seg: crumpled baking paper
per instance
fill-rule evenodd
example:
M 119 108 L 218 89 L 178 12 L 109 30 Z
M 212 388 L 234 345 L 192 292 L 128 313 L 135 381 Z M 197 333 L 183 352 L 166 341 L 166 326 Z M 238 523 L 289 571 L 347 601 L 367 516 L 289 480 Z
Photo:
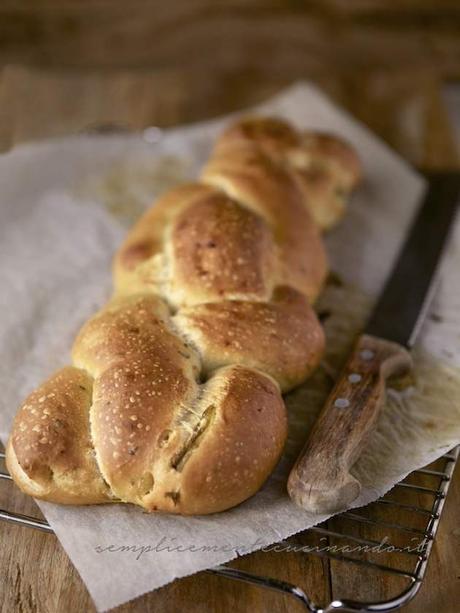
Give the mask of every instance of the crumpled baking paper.
M 327 130 L 345 137 L 356 147 L 364 165 L 364 182 L 352 199 L 346 218 L 326 239 L 336 281 L 327 287 L 317 309 L 327 310 L 328 350 L 322 366 L 311 380 L 287 397 L 291 428 L 286 453 L 272 477 L 256 496 L 234 509 L 213 516 L 183 517 L 144 513 L 130 505 L 63 507 L 46 502 L 39 505 L 79 572 L 99 610 L 109 609 L 178 578 L 226 562 L 240 554 L 278 541 L 326 519 L 298 509 L 287 497 L 285 484 L 288 468 L 323 402 L 353 336 L 363 322 L 390 269 L 426 184 L 404 161 L 311 85 L 298 83 L 253 111 L 285 117 L 299 127 Z M 0 348 L 2 357 L 0 411 L 0 436 L 5 443 L 14 413 L 26 395 L 56 369 L 68 363 L 72 338 L 85 320 L 109 298 L 111 287 L 110 262 L 130 222 L 166 187 L 196 176 L 228 117 L 164 132 L 153 127 L 142 134 L 110 136 L 80 136 L 21 146 L 0 158 Z M 435 459 L 460 441 L 460 408 L 454 404 L 460 393 L 460 228 L 457 223 L 446 254 L 437 296 L 418 343 L 414 383 L 401 391 L 391 390 L 376 430 L 353 470 L 364 486 L 355 507 L 379 498 L 409 472 Z

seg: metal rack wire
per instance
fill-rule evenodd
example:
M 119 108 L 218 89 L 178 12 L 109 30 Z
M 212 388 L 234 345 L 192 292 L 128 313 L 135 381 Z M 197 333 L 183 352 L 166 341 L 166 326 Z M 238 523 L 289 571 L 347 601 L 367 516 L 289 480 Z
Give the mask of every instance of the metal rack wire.
M 276 578 L 261 576 L 226 565 L 213 568 L 205 572 L 234 580 L 241 581 L 293 597 L 312 613 L 325 613 L 338 610 L 380 612 L 398 609 L 414 597 L 420 587 L 424 577 L 454 469 L 460 452 L 460 446 L 437 460 L 426 468 L 415 471 L 386 495 L 367 507 L 343 513 L 338 516 L 341 526 L 338 530 L 330 526 L 336 518 L 304 532 L 320 536 L 322 541 L 327 541 L 327 547 L 309 548 L 307 555 L 314 555 L 328 558 L 331 564 L 344 563 L 356 567 L 358 572 L 362 572 L 363 567 L 375 577 L 380 574 L 390 574 L 406 581 L 406 585 L 393 596 L 384 600 L 369 601 L 344 598 L 334 599 L 322 607 L 314 603 L 301 587 Z M 0 509 L 0 520 L 52 533 L 52 529 L 47 522 L 38 518 Z M 390 541 L 384 544 L 385 551 L 397 552 L 398 561 L 401 556 L 410 561 L 403 564 L 388 563 L 389 554 L 385 559 L 385 564 L 373 560 L 371 552 L 382 546 L 381 530 L 398 535 L 399 544 L 393 545 Z M 407 513 L 412 522 L 404 525 L 391 520 L 391 511 L 401 513 Z M 401 537 L 420 540 L 416 548 L 401 543 Z M 0 470 L 0 479 L 11 481 L 11 477 L 3 466 Z M 414 494 L 428 502 L 424 504 L 411 502 L 410 496 Z M 337 550 L 358 553 L 358 556 L 338 554 Z M 358 535 L 363 529 L 375 533 L 365 537 Z M 6 455 L 0 451 L 0 462 Z M 343 531 L 343 523 L 350 527 Z M 343 543 L 350 545 L 344 548 Z M 337 546 L 337 541 L 343 545 Z

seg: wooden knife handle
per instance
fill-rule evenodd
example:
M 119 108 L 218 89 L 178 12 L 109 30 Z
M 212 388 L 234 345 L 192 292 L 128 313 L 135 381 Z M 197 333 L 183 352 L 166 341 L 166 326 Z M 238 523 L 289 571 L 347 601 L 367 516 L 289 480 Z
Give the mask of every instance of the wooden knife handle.
M 330 513 L 342 510 L 358 497 L 361 489 L 360 483 L 349 473 L 350 469 L 357 459 L 376 421 L 385 397 L 385 381 L 391 374 L 402 374 L 412 367 L 412 360 L 409 353 L 399 344 L 368 335 L 361 335 L 358 340 L 338 380 L 318 418 L 306 443 L 290 474 L 288 481 L 288 491 L 292 500 L 304 509 L 316 513 Z

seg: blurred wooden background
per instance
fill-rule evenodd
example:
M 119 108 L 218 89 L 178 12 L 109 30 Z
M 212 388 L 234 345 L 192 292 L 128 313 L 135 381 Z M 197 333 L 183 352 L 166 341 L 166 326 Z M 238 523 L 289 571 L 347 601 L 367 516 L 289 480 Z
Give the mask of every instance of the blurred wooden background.
M 152 124 L 166 126 L 220 114 L 259 101 L 299 78 L 311 78 L 414 163 L 443 166 L 453 153 L 444 151 L 447 127 L 440 118 L 440 82 L 460 79 L 460 2 L 456 0 L 266 0 L 173 0 L 169 2 L 106 0 L 1 0 L 0 9 L 0 142 L 3 149 L 18 141 L 77 131 L 101 123 L 137 128 Z
M 298 79 L 311 79 L 412 163 L 430 168 L 460 166 L 453 134 L 443 103 L 442 86 L 449 81 L 460 81 L 460 0 L 264 0 L 171 0 L 164 2 L 143 0 L 0 0 L 0 150 L 5 150 L 20 142 L 82 131 L 92 126 L 114 125 L 136 130 L 149 125 L 168 126 L 214 116 L 258 102 Z M 0 593 L 1 610 L 44 613 L 94 611 L 88 594 L 55 537 L 1 523 L 0 570 L 3 578 Z M 194 612 L 301 611 L 300 605 L 264 591 L 201 573 L 173 584 L 117 609 L 122 613 L 189 610 Z M 423 588 L 406 613 L 454 612 L 458 611 L 460 536 L 458 525 L 460 474 L 457 470 Z M 335 586 L 323 581 L 330 573 L 328 562 L 309 556 L 300 564 L 293 558 L 283 562 L 278 554 L 254 554 L 238 561 L 241 568 L 298 582 L 319 602 L 329 599 Z M 31 514 L 36 513 L 35 504 L 18 492 L 0 488 L 0 506 Z M 381 583 L 382 598 L 387 595 L 388 585 Z M 339 578 L 345 584 L 350 578 L 342 574 Z

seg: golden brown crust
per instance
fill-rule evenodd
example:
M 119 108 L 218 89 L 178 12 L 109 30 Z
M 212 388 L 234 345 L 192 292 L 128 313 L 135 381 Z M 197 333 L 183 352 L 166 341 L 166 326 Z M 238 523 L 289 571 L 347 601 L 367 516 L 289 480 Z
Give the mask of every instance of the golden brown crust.
M 262 370 L 278 381 L 283 393 L 304 381 L 317 366 L 324 349 L 324 332 L 312 308 L 303 295 L 289 287 L 278 288 L 271 302 L 227 301 L 199 305 L 181 310 L 174 318 L 177 325 L 201 352 L 205 371 L 211 371 L 219 367 L 235 363 Z
M 109 305 L 85 325 L 76 341 L 73 353 L 74 363 L 86 366 L 95 377 L 93 399 L 91 410 L 91 431 L 96 451 L 98 464 L 102 474 L 116 496 L 125 501 L 139 502 L 138 489 L 144 487 L 142 480 L 145 465 L 151 465 L 155 451 L 154 442 L 162 431 L 167 428 L 177 408 L 186 403 L 196 394 L 196 380 L 200 370 L 199 359 L 191 348 L 168 328 L 169 313 L 163 311 L 164 305 L 159 306 L 158 297 L 141 295 L 118 299 Z
M 149 432 L 150 440 L 147 446 L 151 455 L 139 457 L 136 470 L 132 471 L 126 491 L 131 495 L 122 499 L 142 505 L 146 510 L 186 514 L 205 514 L 224 510 L 239 503 L 254 493 L 265 480 L 278 460 L 285 440 L 287 424 L 285 408 L 277 385 L 263 374 L 238 366 L 218 370 L 210 380 L 195 390 L 195 394 L 182 403 L 180 410 L 163 430 L 153 429 Z
M 349 189 L 355 186 L 361 178 L 361 166 L 360 161 L 354 149 L 344 140 L 334 135 L 320 132 L 306 132 L 303 134 L 301 148 L 309 152 L 312 165 L 321 165 L 328 166 L 334 169 L 336 173 L 340 175 L 340 181 Z
M 319 231 L 315 225 L 308 210 L 303 206 L 300 191 L 295 182 L 284 168 L 274 162 L 253 145 L 245 145 L 227 150 L 222 144 L 203 170 L 203 180 L 219 188 L 262 218 L 272 230 L 274 240 L 278 247 L 278 267 L 272 272 L 276 276 L 274 286 L 282 283 L 290 285 L 303 293 L 312 301 L 317 297 L 325 280 L 327 269 L 326 255 Z
M 351 191 L 361 179 L 361 164 L 355 151 L 346 141 L 334 135 L 321 132 L 306 131 L 302 133 L 296 131 L 284 120 L 269 118 L 245 118 L 225 131 L 216 145 L 214 156 L 224 156 L 237 158 L 241 150 L 246 147 L 255 148 L 279 166 L 283 167 L 300 190 L 302 204 L 311 214 L 316 225 L 323 230 L 327 230 L 338 222 L 345 212 L 345 205 Z
M 267 155 L 279 161 L 290 151 L 294 148 L 300 146 L 301 140 L 301 135 L 291 126 L 286 121 L 273 117 L 245 117 L 225 130 L 217 142 L 215 148 L 215 154 L 220 148 L 237 147 L 248 144 L 255 145 Z
M 266 223 L 259 217 L 219 191 L 214 195 L 192 205 L 178 215 L 171 227 L 170 242 L 171 287 L 170 294 L 171 301 L 177 306 L 183 306 L 232 299 L 244 298 L 256 300 L 269 299 L 272 292 L 271 286 L 275 259 L 274 246 L 271 232 Z
M 6 456 L 8 470 L 18 485 L 26 492 L 38 498 L 68 504 L 91 504 L 110 501 L 111 495 L 99 472 L 94 456 L 94 451 L 88 427 L 89 412 L 92 396 L 92 379 L 85 371 L 72 367 L 66 367 L 59 371 L 28 396 L 15 418 Z
M 286 436 L 286 410 L 280 394 L 303 381 L 318 364 L 324 349 L 324 334 L 309 303 L 315 299 L 325 279 L 327 264 L 319 228 L 333 224 L 344 210 L 339 194 L 347 194 L 359 178 L 359 164 L 349 146 L 330 136 L 299 133 L 282 120 L 248 118 L 229 128 L 218 142 L 200 181 L 169 191 L 136 224 L 114 259 L 115 297 L 80 329 L 72 351 L 73 365 L 58 372 L 30 395 L 17 415 L 6 452 L 8 468 L 17 484 L 28 494 L 67 505 L 119 501 L 137 504 L 148 510 L 190 514 L 214 513 L 238 504 L 256 492 L 278 462 Z
M 141 217 L 133 227 L 120 248 L 114 258 L 113 268 L 115 291 L 120 294 L 135 293 L 139 292 L 162 293 L 162 284 L 165 278 L 165 261 L 163 255 L 166 245 L 166 234 L 165 230 L 182 210 L 209 195 L 215 194 L 215 190 L 203 184 L 195 183 L 188 183 L 175 188 L 160 197 L 152 208 L 148 209 Z
M 362 177 L 359 159 L 353 149 L 344 141 L 334 136 L 322 133 L 305 133 L 300 146 L 290 151 L 287 156 L 289 169 L 301 192 L 304 200 L 312 214 L 317 225 L 324 230 L 331 228 L 343 216 L 350 193 Z
M 182 484 L 180 490 L 179 511 L 188 514 L 197 514 L 221 511 L 236 505 L 253 495 L 262 485 L 275 466 L 282 452 L 287 434 L 287 418 L 284 404 L 276 384 L 261 373 L 239 366 L 233 366 L 218 371 L 212 381 L 214 389 L 209 399 L 212 404 L 207 404 L 208 412 L 211 405 L 215 407 L 215 416 L 211 414 L 208 433 L 199 441 L 199 453 L 192 453 L 182 469 Z

